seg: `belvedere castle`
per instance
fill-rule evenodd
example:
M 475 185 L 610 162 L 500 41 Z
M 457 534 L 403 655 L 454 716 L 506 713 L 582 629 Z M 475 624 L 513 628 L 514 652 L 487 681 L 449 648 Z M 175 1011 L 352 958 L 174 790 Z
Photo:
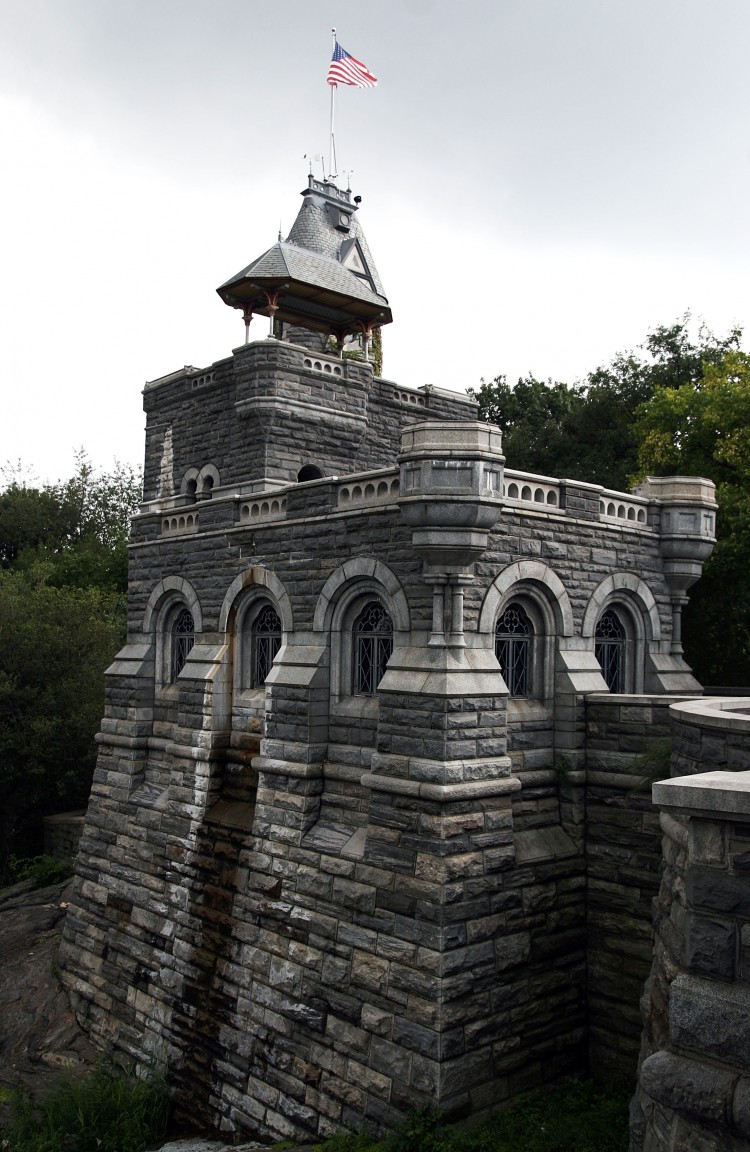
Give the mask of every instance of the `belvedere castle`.
M 696 1066 L 725 1077 L 730 1100 L 740 1080 L 735 1050 L 715 1051 L 717 988 L 739 1003 L 750 900 L 738 862 L 750 857 L 750 805 L 727 816 L 733 776 L 714 794 L 664 782 L 664 813 L 652 806 L 644 762 L 663 753 L 677 705 L 680 718 L 676 774 L 750 766 L 750 741 L 739 720 L 709 707 L 681 654 L 680 611 L 713 546 L 716 506 L 711 482 L 687 477 L 649 479 L 630 495 L 567 478 L 524 474 L 505 461 L 498 428 L 477 421 L 475 402 L 455 392 L 396 384 L 377 375 L 370 354 L 392 313 L 349 192 L 310 177 L 293 230 L 217 290 L 245 321 L 245 343 L 206 369 L 187 367 L 146 385 L 145 497 L 131 529 L 127 642 L 108 671 L 97 768 L 81 845 L 60 965 L 79 1018 L 94 1040 L 144 1068 L 152 1061 L 168 1067 L 183 1114 L 222 1132 L 310 1141 L 342 1128 L 385 1127 L 426 1102 L 455 1117 L 484 1112 L 525 1089 L 590 1069 L 603 1078 L 635 1078 L 642 1027 L 639 1002 L 652 960 L 651 902 L 659 887 L 662 830 L 667 831 L 669 888 L 664 889 L 634 1131 L 636 1146 L 662 1150 L 687 1125 L 741 1134 L 742 1109 L 702 1117 L 673 1086 Z M 705 1005 L 703 1033 L 686 1008 L 697 997 Z M 679 984 L 681 1017 L 668 997 Z

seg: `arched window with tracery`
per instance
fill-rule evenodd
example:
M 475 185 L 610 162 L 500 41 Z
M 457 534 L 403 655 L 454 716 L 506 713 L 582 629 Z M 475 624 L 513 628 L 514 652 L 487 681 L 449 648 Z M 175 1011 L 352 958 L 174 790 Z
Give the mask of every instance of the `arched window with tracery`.
M 170 683 L 175 683 L 187 660 L 189 654 L 194 644 L 195 636 L 193 616 L 189 610 L 183 607 L 178 610 L 172 621 L 170 631 L 171 645 L 170 654 L 169 677 Z
M 250 627 L 250 687 L 255 688 L 263 687 L 281 645 L 282 635 L 282 627 L 280 618 L 274 607 L 269 603 L 264 603 L 255 614 Z
M 495 632 L 495 651 L 510 697 L 528 697 L 532 695 L 532 660 L 533 650 L 532 643 L 534 631 L 531 620 L 522 604 L 514 601 L 507 606 L 497 622 Z
M 393 624 L 391 618 L 381 603 L 376 600 L 370 600 L 364 606 L 354 621 L 354 695 L 375 696 L 377 687 L 385 672 L 386 666 L 393 650 Z
M 611 692 L 620 693 L 624 691 L 625 679 L 625 653 L 627 634 L 622 620 L 614 608 L 608 608 L 598 620 L 595 632 L 595 656 L 601 667 L 604 678 Z

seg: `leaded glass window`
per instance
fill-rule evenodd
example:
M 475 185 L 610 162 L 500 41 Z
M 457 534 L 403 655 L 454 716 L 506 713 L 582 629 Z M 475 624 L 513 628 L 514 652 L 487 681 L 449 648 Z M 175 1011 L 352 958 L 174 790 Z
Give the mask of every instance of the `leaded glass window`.
M 379 602 L 374 600 L 366 604 L 356 619 L 354 625 L 354 693 L 358 695 L 374 695 L 381 680 L 393 649 L 393 626 L 391 618 Z
M 623 692 L 625 675 L 625 651 L 626 633 L 622 621 L 614 609 L 608 609 L 601 617 L 595 630 L 595 656 L 601 667 L 604 678 L 611 692 L 616 693 Z
M 194 624 L 192 615 L 188 609 L 182 607 L 174 618 L 171 629 L 170 683 L 174 683 L 178 677 L 194 644 Z
M 527 697 L 531 696 L 532 672 L 532 648 L 533 628 L 530 618 L 521 604 L 514 602 L 507 607 L 497 622 L 495 634 L 495 651 L 510 697 Z
M 251 628 L 251 667 L 252 687 L 261 687 L 265 682 L 281 644 L 282 630 L 280 618 L 272 605 L 267 604 L 262 607 L 253 620 Z

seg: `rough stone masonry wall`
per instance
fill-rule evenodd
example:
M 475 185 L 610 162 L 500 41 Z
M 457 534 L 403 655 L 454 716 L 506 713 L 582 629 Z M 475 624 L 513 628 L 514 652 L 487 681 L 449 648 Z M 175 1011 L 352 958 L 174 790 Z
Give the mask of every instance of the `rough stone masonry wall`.
M 307 462 L 319 466 L 324 475 L 350 473 L 394 465 L 399 448 L 400 429 L 408 423 L 428 419 L 474 420 L 476 403 L 435 389 L 407 390 L 373 377 L 372 364 L 317 355 L 312 359 L 328 372 L 304 366 L 311 358 L 305 348 L 267 339 L 236 349 L 232 357 L 208 367 L 146 386 L 143 405 L 147 415 L 144 485 L 145 500 L 154 500 L 160 492 L 166 433 L 171 437 L 173 489 L 176 495 L 187 470 L 211 464 L 219 471 L 221 485 L 239 485 L 268 476 L 277 485 L 296 482 L 298 469 Z
M 489 795 L 440 793 L 440 798 L 371 787 L 365 813 L 320 824 L 320 814 L 362 796 L 337 780 L 335 806 L 328 797 L 306 692 L 295 686 L 271 688 L 266 753 L 277 765 L 260 762 L 256 825 L 234 821 L 238 809 L 218 809 L 226 733 L 212 729 L 208 684 L 185 676 L 151 728 L 154 674 L 153 651 L 132 678 L 109 677 L 107 739 L 100 758 L 69 934 L 77 953 L 74 984 L 89 1025 L 102 1042 L 111 1039 L 136 1058 L 150 1052 L 169 1062 L 187 1106 L 218 1118 L 229 1131 L 244 1126 L 262 1135 L 310 1136 L 340 1124 L 388 1123 L 412 1103 L 436 1098 L 452 1109 L 474 1108 L 586 1065 L 584 877 L 582 853 L 559 827 L 558 806 L 546 781 L 542 796 L 531 778 L 522 811 L 526 830 L 514 836 L 510 791 Z M 213 632 L 227 588 L 250 561 L 240 553 L 246 539 L 289 591 L 298 628 L 310 624 L 321 586 L 336 566 L 368 549 L 387 557 L 409 597 L 413 623 L 430 621 L 430 597 L 395 509 L 331 516 L 331 483 L 300 487 L 290 500 L 291 520 L 276 525 L 153 543 L 134 549 L 130 608 L 134 639 L 156 580 L 166 572 L 181 572 L 200 597 L 206 637 L 224 640 Z M 508 516 L 491 550 L 499 566 L 482 568 L 477 585 L 527 550 L 556 564 L 581 607 L 611 558 L 595 554 L 603 535 L 560 513 L 553 524 L 539 516 Z M 392 740 L 414 740 L 428 757 L 439 755 L 434 740 L 449 742 L 428 708 L 424 731 L 414 731 L 416 709 L 392 722 L 382 710 L 378 755 L 408 754 Z M 476 699 L 456 700 L 455 755 L 461 760 L 482 734 Z M 631 557 L 640 546 L 643 566 L 656 566 L 655 543 L 649 535 L 613 530 L 613 553 Z M 575 582 L 574 548 L 587 550 L 587 584 L 582 593 Z M 605 739 L 620 747 L 623 738 L 610 714 Z M 485 748 L 506 738 L 500 728 L 481 737 Z M 477 605 L 467 611 L 467 626 L 476 628 Z
M 614 696 L 594 694 L 586 698 L 586 877 L 587 987 L 590 1067 L 603 1080 L 632 1082 L 636 1072 L 641 1028 L 639 1001 L 652 959 L 652 902 L 659 889 L 662 862 L 659 817 L 651 799 L 651 780 L 668 770 L 670 729 L 668 708 L 675 698 L 651 696 Z
M 198 531 L 162 538 L 160 513 L 137 517 L 130 570 L 129 645 L 108 676 L 107 715 L 66 940 L 66 979 L 93 1034 L 141 1061 L 152 1056 L 168 1064 L 185 1112 L 231 1131 L 306 1140 L 343 1126 L 388 1125 L 424 1101 L 456 1113 L 479 1112 L 525 1088 L 586 1067 L 586 888 L 580 775 L 587 739 L 582 691 L 573 680 L 582 670 L 602 682 L 581 623 L 598 585 L 613 573 L 641 573 L 657 606 L 650 619 L 666 643 L 672 624 L 656 529 L 602 523 L 597 488 L 563 483 L 555 511 L 506 506 L 466 596 L 466 649 L 445 654 L 443 689 L 424 687 L 435 669 L 428 643 L 433 594 L 396 503 L 339 512 L 337 483 L 327 479 L 287 491 L 285 520 L 242 524 L 233 491 L 201 502 Z M 330 410 L 342 388 L 340 413 L 353 439 L 335 448 L 356 468 L 393 463 L 398 421 L 425 418 L 431 408 L 408 404 L 365 365 L 345 367 L 337 384 L 300 367 L 303 350 L 270 343 L 239 350 L 211 379 L 165 382 L 148 391 L 152 488 L 165 467 L 177 488 L 186 468 L 214 464 L 225 484 L 261 482 L 267 464 L 261 445 L 281 436 L 286 471 L 292 471 L 289 411 L 315 397 Z M 342 565 L 372 593 L 376 562 L 401 615 L 398 643 L 362 739 L 330 702 L 330 657 L 338 640 L 316 610 Z M 516 726 L 508 759 L 506 716 L 489 625 L 479 627 L 482 604 L 496 577 L 514 567 L 548 602 L 550 671 L 555 687 L 535 735 Z M 268 679 L 266 726 L 260 755 L 231 731 L 233 638 L 228 592 L 261 574 L 272 580 L 289 614 L 286 643 Z M 162 686 L 158 667 L 159 595 L 187 594 L 203 626 L 176 685 Z M 632 907 L 641 896 L 645 829 L 634 854 L 602 857 L 601 978 L 621 979 L 604 905 L 610 896 Z M 598 716 L 598 736 L 613 761 L 632 752 L 633 724 L 645 743 L 647 720 L 621 709 Z M 574 762 L 570 780 L 553 779 L 559 738 Z M 622 798 L 620 777 L 600 800 L 608 816 Z M 355 453 L 358 421 L 363 428 L 366 396 L 371 429 Z M 318 446 L 340 425 L 322 414 Z M 612 1043 L 606 1056 L 619 1071 L 627 1054 Z M 406 652 L 400 688 L 384 686 Z M 163 445 L 166 424 L 172 425 L 171 463 Z M 212 438 L 198 442 L 196 430 L 208 419 Z M 616 823 L 601 817 L 603 842 Z M 300 417 L 308 432 L 319 415 Z
M 710 760 L 711 771 L 681 776 L 654 785 L 654 798 L 662 813 L 664 872 L 656 908 L 654 962 L 643 1000 L 643 1034 L 638 1091 L 632 1107 L 631 1152 L 746 1152 L 750 1146 L 750 1050 L 747 1043 L 750 1006 L 750 772 L 716 769 Z M 692 705 L 676 705 L 676 767 L 679 772 L 685 748 L 704 746 L 713 753 L 724 738 L 729 745 L 746 745 L 750 729 L 746 712 L 727 712 L 727 701 L 706 700 Z

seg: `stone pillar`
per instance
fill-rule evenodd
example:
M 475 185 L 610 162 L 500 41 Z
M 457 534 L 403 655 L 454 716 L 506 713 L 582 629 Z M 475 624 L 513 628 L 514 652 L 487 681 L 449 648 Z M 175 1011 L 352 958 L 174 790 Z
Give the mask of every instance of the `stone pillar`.
M 254 762 L 259 774 L 256 814 L 254 830 L 259 837 L 296 845 L 318 819 L 322 789 L 322 765 L 327 752 L 329 684 L 328 651 L 325 645 L 304 643 L 305 637 L 301 633 L 295 638 L 300 642 L 283 644 L 266 681 L 266 707 L 265 736 L 261 743 L 261 754 Z
M 654 785 L 652 797 L 661 810 L 666 870 L 657 906 L 655 960 L 643 1007 L 645 1027 L 631 1141 L 632 1152 L 746 1152 L 750 1144 L 750 1047 L 748 1040 L 750 1003 L 750 772 L 721 771 L 674 778 Z
M 549 898 L 548 892 L 532 885 L 532 870 L 517 867 L 510 799 L 519 788 L 507 755 L 507 692 L 492 646 L 480 645 L 463 631 L 463 587 L 472 577 L 473 564 L 487 546 L 488 533 L 502 512 L 503 461 L 499 431 L 487 425 L 432 423 L 409 425 L 402 434 L 400 508 L 433 595 L 432 629 L 429 634 L 413 634 L 409 645 L 395 648 L 378 690 L 379 718 L 372 768 L 361 780 L 371 791 L 363 858 L 367 876 L 377 887 L 374 919 L 392 917 L 387 953 L 369 964 L 389 993 L 388 1032 L 389 1067 L 399 1067 L 389 1103 L 402 1111 L 428 1103 L 454 1115 L 487 1110 L 512 1093 L 524 1076 L 533 1082 L 542 1050 L 554 1051 L 564 1065 L 572 1028 L 551 1011 L 543 1023 L 528 1024 L 523 1006 L 514 1014 L 510 1006 L 520 997 L 526 1006 L 534 1000 L 527 966 L 532 949 L 533 919 L 526 913 Z
M 450 1113 L 485 1109 L 508 1090 L 509 1073 L 502 1064 L 505 1051 L 516 1061 L 519 1038 L 510 1024 L 500 989 L 529 955 L 529 933 L 505 928 L 505 910 L 514 907 L 519 895 L 506 882 L 515 867 L 511 799 L 520 784 L 512 775 L 506 749 L 506 695 L 492 654 L 470 649 L 424 647 L 396 650 L 379 689 L 378 743 L 371 771 L 361 779 L 371 792 L 363 863 L 383 879 L 377 897 L 378 914 L 395 913 L 388 984 L 394 1001 L 400 988 L 405 997 L 403 1011 L 396 1010 L 390 1033 L 403 1073 L 397 1104 L 405 1110 L 429 1102 Z

